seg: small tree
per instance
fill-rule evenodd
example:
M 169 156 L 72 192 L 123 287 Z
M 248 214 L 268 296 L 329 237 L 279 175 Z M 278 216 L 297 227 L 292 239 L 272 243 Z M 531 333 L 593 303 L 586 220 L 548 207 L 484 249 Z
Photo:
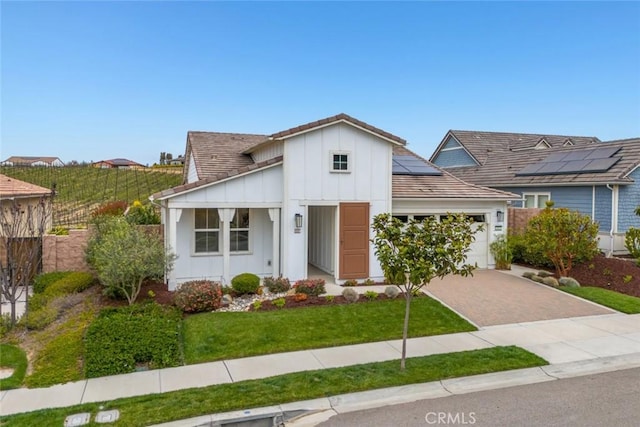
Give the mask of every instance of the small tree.
M 527 251 L 541 253 L 552 262 L 559 277 L 567 276 L 574 263 L 592 259 L 598 253 L 597 237 L 599 226 L 587 216 L 565 208 L 553 208 L 547 207 L 539 214 L 531 219 L 526 228 L 524 236 Z
M 441 278 L 449 274 L 470 275 L 475 266 L 466 264 L 466 255 L 475 239 L 471 221 L 462 214 L 454 216 L 451 215 L 439 221 L 434 217 L 428 217 L 420 222 L 411 220 L 406 224 L 388 214 L 381 214 L 374 217 L 373 228 L 376 235 L 372 240 L 378 260 L 388 282 L 397 286 L 403 291 L 406 304 L 403 331 L 403 338 L 401 362 L 401 370 L 405 369 L 406 350 L 411 302 L 413 295 L 437 277 Z
M 101 283 L 105 288 L 105 293 L 112 294 L 124 294 L 130 306 L 135 301 L 140 291 L 144 279 L 159 279 L 163 277 L 166 271 L 170 270 L 175 256 L 166 253 L 162 241 L 155 235 L 127 222 L 124 217 L 110 217 L 106 216 L 96 219 L 95 224 L 95 230 L 88 243 L 87 250 L 87 261 L 94 268 Z
M 36 273 L 42 261 L 42 240 L 47 228 L 51 226 L 52 208 L 52 198 L 48 195 L 33 199 L 4 199 L 0 201 L 0 288 L 2 295 L 10 304 L 10 321 L 13 326 L 16 322 L 16 304 L 23 295 L 26 302 L 28 286 Z
M 640 259 L 640 229 L 635 227 L 629 227 L 625 235 L 625 246 L 631 256 L 637 260 Z M 640 206 L 637 206 L 634 211 L 635 215 L 640 216 Z

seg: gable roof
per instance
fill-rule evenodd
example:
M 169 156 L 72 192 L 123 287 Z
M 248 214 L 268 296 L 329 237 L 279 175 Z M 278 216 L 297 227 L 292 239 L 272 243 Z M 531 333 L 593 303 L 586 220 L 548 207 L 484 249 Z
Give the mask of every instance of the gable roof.
M 609 184 L 616 184 L 625 185 L 634 182 L 627 175 L 640 164 L 640 138 L 635 138 L 605 142 L 596 139 L 596 143 L 590 143 L 584 138 L 570 137 L 574 145 L 563 146 L 567 137 L 561 137 L 557 140 L 553 140 L 552 148 L 544 149 L 515 149 L 494 144 L 495 150 L 485 152 L 482 165 L 452 168 L 446 169 L 463 180 L 484 186 L 495 187 L 541 186 Z M 539 175 L 517 175 L 527 166 L 542 161 L 550 155 L 556 153 L 567 153 L 578 150 L 585 150 L 596 149 L 605 147 L 617 147 L 621 149 L 614 156 L 622 158 L 606 171 L 585 173 L 562 173 Z
M 46 163 L 49 164 L 53 164 L 56 160 L 62 163 L 62 162 L 58 157 L 44 156 L 11 156 L 1 163 L 11 163 L 17 165 L 22 165 L 32 164 L 38 162 Z
M 443 173 L 440 175 L 400 175 L 394 174 L 392 177 L 392 198 L 397 199 L 407 198 L 412 199 L 472 199 L 495 200 L 516 200 L 521 198 L 518 195 L 465 182 L 445 170 L 436 166 L 404 147 L 398 146 L 394 146 L 393 151 L 393 155 L 412 156 L 422 160 Z
M 37 196 L 50 195 L 52 191 L 49 189 L 42 187 L 1 174 L 0 175 L 0 198 L 17 197 L 22 197 Z
M 554 148 L 561 147 L 569 140 L 573 143 L 573 146 L 582 146 L 602 142 L 596 137 L 536 134 L 497 132 L 469 131 L 458 130 L 449 130 L 429 160 L 434 161 L 442 148 L 450 136 L 456 139 L 463 147 L 474 159 L 480 165 L 484 165 L 487 161 L 494 153 L 511 152 L 530 152 L 536 150 L 546 152 L 549 148 Z

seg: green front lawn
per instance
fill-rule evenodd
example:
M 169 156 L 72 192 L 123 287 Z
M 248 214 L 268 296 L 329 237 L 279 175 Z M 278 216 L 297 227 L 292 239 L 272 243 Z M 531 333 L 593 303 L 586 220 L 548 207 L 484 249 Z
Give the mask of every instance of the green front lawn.
M 277 311 L 228 313 L 206 313 L 191 316 L 184 320 L 185 362 L 191 364 L 273 353 L 387 340 L 401 338 L 405 306 L 403 297 L 392 301 L 374 301 L 366 303 L 339 305 L 329 305 L 299 309 L 286 309 Z M 476 328 L 438 302 L 426 296 L 413 299 L 411 310 L 409 336 L 414 337 L 472 331 Z
M 18 347 L 7 344 L 0 344 L 0 367 L 13 369 L 13 372 L 11 376 L 0 380 L 0 390 L 5 390 L 19 388 L 23 381 L 27 368 L 27 358 L 25 352 Z
M 0 423 L 17 427 L 41 425 L 61 426 L 66 416 L 76 413 L 90 412 L 93 418 L 99 410 L 119 409 L 121 415 L 118 421 L 109 425 L 120 426 L 142 426 L 214 413 L 245 409 L 381 388 L 434 381 L 450 378 L 546 365 L 546 361 L 518 347 L 509 346 L 407 359 L 406 371 L 400 371 L 398 360 L 322 370 L 295 373 L 268 378 L 180 391 L 114 400 L 110 402 L 79 405 L 68 408 L 44 410 L 2 418 Z
M 640 298 L 627 295 L 606 289 L 597 287 L 576 287 L 576 288 L 561 286 L 560 289 L 566 292 L 613 309 L 628 314 L 635 314 L 640 313 Z

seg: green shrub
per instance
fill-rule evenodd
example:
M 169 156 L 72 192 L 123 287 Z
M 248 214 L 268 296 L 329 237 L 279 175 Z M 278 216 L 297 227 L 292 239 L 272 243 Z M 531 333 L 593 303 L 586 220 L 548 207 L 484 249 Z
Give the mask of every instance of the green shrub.
M 369 301 L 374 300 L 378 298 L 378 293 L 374 291 L 366 291 L 364 294 L 364 295 Z
M 40 308 L 45 307 L 51 298 L 48 295 L 41 293 L 29 296 L 28 301 L 28 311 L 32 311 L 42 309 Z
M 0 317 L 0 338 L 2 338 L 7 334 L 13 329 L 14 325 L 11 320 L 11 315 L 8 313 L 3 313 Z
M 322 294 L 326 293 L 325 287 L 325 283 L 324 279 L 306 279 L 297 281 L 294 285 L 295 293 L 301 294 L 305 294 L 309 296 L 318 296 Z
M 56 226 L 49 230 L 47 234 L 53 235 L 64 236 L 69 235 L 69 228 L 60 226 Z
M 71 271 L 55 271 L 57 272 L 43 273 L 38 275 L 34 278 L 33 285 L 33 290 L 34 294 L 39 294 L 44 292 L 50 285 L 72 273 Z
M 72 272 L 48 286 L 44 294 L 50 297 L 67 294 L 79 293 L 91 287 L 95 282 L 95 278 L 91 273 L 83 272 Z
M 150 204 L 143 205 L 140 201 L 134 201 L 134 202 L 127 212 L 126 217 L 127 221 L 132 224 L 139 225 L 153 225 L 160 224 L 161 222 L 160 216 L 154 206 Z
M 561 277 L 558 281 L 560 285 L 570 287 L 580 287 L 580 286 L 579 282 L 575 279 L 570 277 Z
M 634 227 L 630 227 L 625 234 L 625 246 L 631 256 L 636 259 L 640 259 L 640 229 Z
M 198 280 L 182 283 L 174 294 L 174 303 L 179 309 L 186 313 L 194 313 L 206 311 L 212 311 L 221 307 L 222 289 L 219 283 L 208 281 L 210 280 Z
M 387 286 L 384 291 L 387 297 L 391 299 L 395 299 L 400 293 L 400 291 L 397 286 Z
M 526 246 L 523 235 L 519 233 L 510 233 L 507 239 L 507 243 L 510 251 L 512 255 L 512 262 L 521 263 L 525 263 Z
M 343 285 L 344 286 L 350 287 L 351 286 L 358 286 L 358 281 L 354 279 L 348 279 L 350 280 L 346 280 Z
M 289 280 L 286 278 L 281 276 L 277 278 L 269 277 L 263 279 L 263 285 L 272 293 L 282 293 L 286 292 L 291 289 L 291 285 Z
M 359 298 L 359 296 L 358 292 L 354 289 L 350 287 L 343 289 L 342 295 L 345 299 L 347 302 L 352 303 L 357 302 Z
M 325 298 L 325 300 L 329 303 L 333 302 L 335 298 L 335 296 L 333 295 L 326 295 Z
M 20 322 L 26 326 L 29 330 L 42 330 L 56 320 L 60 313 L 58 308 L 50 304 L 48 304 L 36 310 L 31 309 L 21 317 Z
M 496 263 L 494 268 L 501 270 L 510 270 L 513 257 L 510 246 L 509 245 L 507 239 L 504 235 L 499 235 L 490 245 L 490 251 L 494 258 Z
M 286 302 L 285 298 L 281 298 L 283 297 L 276 299 L 271 301 L 273 305 L 277 307 L 278 308 L 283 308 L 286 303 Z
M 366 279 L 363 283 L 363 285 L 368 286 L 376 285 L 375 284 L 375 282 L 371 279 L 370 278 Z
M 181 312 L 174 308 L 166 308 L 154 303 L 144 304 L 103 310 L 87 331 L 85 342 L 85 373 L 88 378 L 134 372 L 139 365 L 147 365 L 152 369 L 181 365 L 180 343 L 181 339 Z
M 260 279 L 257 275 L 250 273 L 243 273 L 236 276 L 231 280 L 232 288 L 238 295 L 254 294 L 258 291 L 260 284 Z
M 257 311 L 259 311 L 262 307 L 262 301 L 260 300 L 255 300 L 252 305 L 254 310 Z

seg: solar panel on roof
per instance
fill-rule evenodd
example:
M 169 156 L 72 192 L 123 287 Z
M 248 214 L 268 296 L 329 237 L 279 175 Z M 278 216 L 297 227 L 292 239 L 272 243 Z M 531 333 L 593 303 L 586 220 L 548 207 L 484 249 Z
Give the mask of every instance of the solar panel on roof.
M 555 175 L 560 174 L 591 173 L 606 172 L 622 158 L 620 157 L 611 157 L 620 150 L 620 147 L 607 147 L 605 148 L 578 150 L 574 150 L 570 152 L 556 153 L 551 154 L 541 161 L 526 166 L 514 175 L 518 176 Z
M 403 155 L 394 155 L 392 159 L 392 174 L 397 175 L 427 176 L 439 176 L 443 173 L 421 159 L 413 156 Z

